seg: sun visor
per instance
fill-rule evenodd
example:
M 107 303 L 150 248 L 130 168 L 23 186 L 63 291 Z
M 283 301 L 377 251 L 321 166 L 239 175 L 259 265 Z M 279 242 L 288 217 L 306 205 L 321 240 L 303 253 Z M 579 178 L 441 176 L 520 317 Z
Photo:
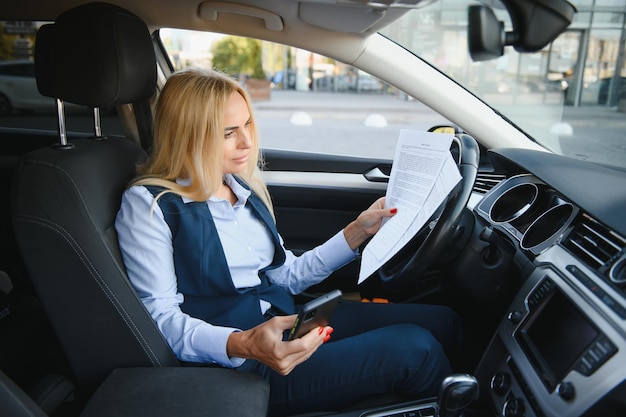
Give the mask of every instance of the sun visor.
M 320 27 L 335 31 L 350 33 L 362 33 L 370 31 L 376 31 L 388 25 L 412 9 L 423 7 L 435 0 L 389 0 L 373 1 L 351 0 L 307 0 L 300 2 L 299 16 L 302 21 Z

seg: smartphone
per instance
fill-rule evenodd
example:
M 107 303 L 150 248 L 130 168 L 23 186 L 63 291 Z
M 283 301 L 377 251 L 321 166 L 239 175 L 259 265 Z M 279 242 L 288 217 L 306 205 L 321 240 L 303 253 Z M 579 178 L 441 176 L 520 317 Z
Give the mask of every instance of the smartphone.
M 292 328 L 289 333 L 288 340 L 292 340 L 300 337 L 307 333 L 313 328 L 328 325 L 329 319 L 342 296 L 341 290 L 334 290 L 305 304 L 299 312 Z

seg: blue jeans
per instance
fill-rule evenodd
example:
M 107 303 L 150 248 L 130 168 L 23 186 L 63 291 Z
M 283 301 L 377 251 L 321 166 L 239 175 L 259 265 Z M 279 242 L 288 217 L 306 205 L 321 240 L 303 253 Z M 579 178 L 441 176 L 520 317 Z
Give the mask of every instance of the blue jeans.
M 270 384 L 269 416 L 296 414 L 311 411 L 341 409 L 361 400 L 380 394 L 399 394 L 414 399 L 436 395 L 440 382 L 453 371 L 447 356 L 457 356 L 461 345 L 461 322 L 457 314 L 447 307 L 415 304 L 385 304 L 350 302 L 343 301 L 339 304 L 332 317 L 330 324 L 334 329 L 330 341 L 324 344 L 306 361 L 299 365 L 287 376 L 282 376 L 258 362 L 248 361 L 239 369 L 256 373 L 267 379 Z

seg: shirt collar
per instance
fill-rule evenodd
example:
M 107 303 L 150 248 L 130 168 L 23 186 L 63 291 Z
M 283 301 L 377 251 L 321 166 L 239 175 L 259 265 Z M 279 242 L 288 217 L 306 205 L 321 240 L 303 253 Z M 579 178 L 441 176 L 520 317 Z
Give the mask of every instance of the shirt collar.
M 236 201 L 235 206 L 241 205 L 245 205 L 251 193 L 251 191 L 242 186 L 234 177 L 232 174 L 224 174 L 224 181 L 231 189 L 237 198 L 237 203 Z M 177 184 L 185 186 L 189 186 L 191 182 L 190 179 L 176 179 Z M 190 203 L 195 201 L 183 196 L 182 199 L 185 204 Z M 222 201 L 222 199 L 211 196 L 208 201 Z

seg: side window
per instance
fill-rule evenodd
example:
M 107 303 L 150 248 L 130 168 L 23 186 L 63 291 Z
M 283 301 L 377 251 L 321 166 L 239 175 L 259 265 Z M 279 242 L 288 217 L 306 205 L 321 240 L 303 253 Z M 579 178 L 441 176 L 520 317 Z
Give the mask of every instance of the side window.
M 262 148 L 268 148 L 392 159 L 400 129 L 426 130 L 432 125 L 443 122 L 442 117 L 397 89 L 356 68 L 308 51 L 269 42 L 210 33 L 169 29 L 164 29 L 158 34 L 176 71 L 191 67 L 213 68 L 236 77 L 245 87 L 253 102 Z
M 18 75 L 22 77 L 28 77 L 33 78 L 36 76 L 34 62 L 32 63 L 27 64 L 23 65 L 20 65 L 19 68 Z
M 0 76 L 14 76 L 15 74 L 15 65 L 0 65 Z
M 53 98 L 41 96 L 37 88 L 35 75 L 34 54 L 37 30 L 47 22 L 0 21 L 0 127 L 57 130 L 57 120 L 56 103 Z M 69 132 L 94 133 L 93 113 L 91 109 L 65 102 L 66 127 Z M 101 114 L 102 134 L 123 134 L 123 129 L 114 109 L 106 109 Z

